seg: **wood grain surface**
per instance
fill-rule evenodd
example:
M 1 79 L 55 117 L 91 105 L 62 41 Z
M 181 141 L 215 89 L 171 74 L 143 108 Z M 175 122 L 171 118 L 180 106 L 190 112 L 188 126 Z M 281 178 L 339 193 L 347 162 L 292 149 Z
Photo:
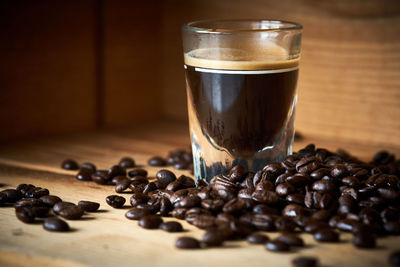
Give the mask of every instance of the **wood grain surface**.
M 245 242 L 227 242 L 223 248 L 214 248 L 192 251 L 177 250 L 174 246 L 176 238 L 183 235 L 201 238 L 202 231 L 182 221 L 186 232 L 172 234 L 157 230 L 145 230 L 139 227 L 136 222 L 125 219 L 124 214 L 130 206 L 119 209 L 113 209 L 105 203 L 105 196 L 115 193 L 112 186 L 101 186 L 91 182 L 77 181 L 74 176 L 76 172 L 60 169 L 60 163 L 67 158 L 72 158 L 81 163 L 91 161 L 101 168 L 106 168 L 117 163 L 122 156 L 132 156 L 139 165 L 149 170 L 149 176 L 154 177 L 159 168 L 147 166 L 147 160 L 153 155 L 166 156 L 169 150 L 188 147 L 189 141 L 188 129 L 186 124 L 163 121 L 155 123 L 142 124 L 140 128 L 106 130 L 99 132 L 90 132 L 56 138 L 38 139 L 0 147 L 0 189 L 16 187 L 19 183 L 29 183 L 48 188 L 52 194 L 60 196 L 64 200 L 76 203 L 80 200 L 98 201 L 101 205 L 99 212 L 85 214 L 82 220 L 68 221 L 73 230 L 69 233 L 54 233 L 45 231 L 40 224 L 27 225 L 17 220 L 12 207 L 0 207 L 0 266 L 183 266 L 291 266 L 290 260 L 300 255 L 318 256 L 322 266 L 388 266 L 387 259 L 389 253 L 395 249 L 400 249 L 400 237 L 390 237 L 378 240 L 378 248 L 371 250 L 355 249 L 351 243 L 351 235 L 341 234 L 342 242 L 338 244 L 319 244 L 309 235 L 303 234 L 307 248 L 288 253 L 277 253 L 269 252 L 259 245 L 249 245 Z M 368 160 L 379 149 L 387 149 L 399 157 L 400 147 L 369 146 L 355 143 L 330 142 L 306 138 L 294 144 L 296 150 L 311 142 L 319 146 L 331 149 L 344 148 L 362 159 Z M 173 171 L 179 174 L 188 174 L 187 171 Z M 271 237 L 275 237 L 277 233 L 267 233 Z M 129 199 L 131 194 L 120 194 Z

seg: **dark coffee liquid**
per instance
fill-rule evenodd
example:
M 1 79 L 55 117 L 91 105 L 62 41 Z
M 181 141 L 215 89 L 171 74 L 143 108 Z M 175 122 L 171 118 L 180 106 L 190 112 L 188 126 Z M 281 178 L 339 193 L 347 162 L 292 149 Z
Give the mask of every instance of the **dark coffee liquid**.
M 194 114 L 205 132 L 216 145 L 225 149 L 235 157 L 246 158 L 251 158 L 254 153 L 272 145 L 283 127 L 290 111 L 296 92 L 296 87 L 298 72 L 297 68 L 277 69 L 270 71 L 255 71 L 251 74 L 247 71 L 230 71 L 202 68 L 186 65 L 187 88 L 189 100 L 193 106 Z

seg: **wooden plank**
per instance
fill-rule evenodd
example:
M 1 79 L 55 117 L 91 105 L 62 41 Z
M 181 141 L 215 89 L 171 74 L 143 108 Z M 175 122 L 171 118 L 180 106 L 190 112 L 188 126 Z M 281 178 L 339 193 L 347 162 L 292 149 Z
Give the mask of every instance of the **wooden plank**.
M 95 56 L 94 54 L 95 38 L 94 34 L 95 22 L 94 7 L 95 1 L 53 1 L 43 0 L 33 1 L 0 1 L 0 59 L 2 63 L 0 67 L 0 123 L 2 127 L 0 134 L 0 141 L 60 133 L 66 133 L 78 130 L 91 129 L 95 127 L 96 113 Z
M 163 75 L 162 80 L 164 111 L 170 118 L 187 120 L 184 91 L 185 85 L 182 66 L 180 27 L 185 22 L 202 19 L 257 18 L 274 18 L 297 21 L 304 25 L 304 31 L 299 81 L 298 85 L 299 95 L 296 124 L 297 129 L 306 134 L 318 138 L 330 138 L 351 141 L 400 146 L 400 124 L 398 119 L 400 112 L 400 10 L 398 2 L 390 0 L 380 1 L 317 1 L 313 0 L 301 1 L 292 0 L 272 1 L 255 0 L 251 1 L 239 0 L 233 4 L 227 0 L 216 1 L 202 0 L 183 4 L 183 1 L 167 1 L 164 10 L 162 35 L 164 44 L 163 49 Z M 177 79 L 170 79 L 174 74 Z

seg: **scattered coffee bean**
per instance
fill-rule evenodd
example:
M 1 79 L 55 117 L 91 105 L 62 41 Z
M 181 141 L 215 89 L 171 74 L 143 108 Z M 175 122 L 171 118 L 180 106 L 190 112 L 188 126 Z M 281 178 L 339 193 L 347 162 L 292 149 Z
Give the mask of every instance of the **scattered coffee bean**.
M 225 237 L 224 232 L 217 228 L 209 228 L 211 229 L 207 229 L 203 236 L 202 241 L 205 244 L 209 247 L 214 247 L 221 246 L 225 240 L 226 239 L 226 235 Z
M 75 206 L 75 204 L 70 202 L 57 202 L 53 207 L 53 211 L 55 214 L 59 214 L 60 210 L 67 207 Z
M 125 213 L 125 217 L 131 220 L 139 220 L 143 217 L 147 215 L 151 215 L 151 212 L 147 211 L 149 210 L 134 208 L 132 209 L 131 209 Z
M 120 160 L 119 165 L 123 168 L 131 168 L 135 167 L 135 161 L 130 157 L 125 157 Z
M 158 180 L 166 184 L 168 184 L 176 180 L 176 177 L 174 173 L 168 170 L 161 170 L 157 172 L 156 176 Z
M 94 173 L 96 172 L 96 167 L 93 163 L 85 162 L 87 163 L 83 163 L 80 168 L 81 172 L 83 170 L 85 170 L 93 174 Z
M 114 165 L 108 170 L 107 179 L 110 180 L 115 177 L 118 176 L 125 176 L 126 174 L 126 170 L 122 167 L 118 165 Z
M 33 223 L 35 220 L 35 214 L 32 209 L 31 207 L 18 207 L 15 209 L 16 215 L 16 217 L 21 221 L 25 223 Z
M 128 172 L 128 176 L 131 177 L 138 176 L 147 177 L 148 172 L 146 170 L 138 168 L 139 169 L 135 169 Z
M 161 157 L 157 156 L 155 156 L 153 157 L 148 160 L 148 164 L 151 166 L 166 166 L 167 164 L 166 160 Z
M 372 248 L 376 247 L 376 242 L 375 238 L 372 233 L 363 231 L 360 232 L 356 234 L 355 235 L 353 239 L 353 243 L 356 247 L 363 248 Z
M 15 208 L 20 207 L 27 207 L 42 206 L 43 204 L 43 203 L 40 199 L 32 198 L 22 198 L 14 204 L 14 206 Z
M 246 237 L 246 239 L 248 243 L 255 244 L 264 244 L 269 240 L 268 236 L 261 234 L 254 233 L 250 235 Z
M 293 266 L 296 267 L 316 267 L 318 264 L 318 259 L 314 257 L 302 256 L 295 258 L 292 261 Z
M 191 237 L 181 237 L 176 240 L 175 245 L 177 248 L 184 249 L 195 249 L 200 248 L 200 244 L 199 241 Z
M 79 168 L 79 166 L 77 162 L 73 160 L 69 159 L 65 160 L 64 160 L 61 165 L 62 168 L 68 170 L 78 170 Z
M 58 213 L 58 215 L 66 219 L 71 220 L 76 220 L 81 218 L 84 213 L 84 209 L 80 206 L 75 205 L 71 206 L 66 206 L 60 209 Z
M 315 231 L 314 234 L 314 238 L 316 241 L 323 242 L 338 242 L 339 240 L 339 234 L 333 230 L 332 230 L 328 228 L 323 228 L 325 229 Z
M 107 204 L 115 208 L 122 208 L 126 201 L 127 200 L 123 197 L 116 195 L 109 195 L 111 196 L 107 196 L 106 199 Z
M 147 229 L 157 229 L 163 221 L 161 217 L 156 215 L 146 215 L 140 219 L 138 223 L 139 225 L 140 226 Z
M 291 246 L 295 246 L 300 247 L 304 246 L 304 244 L 303 239 L 302 239 L 296 235 L 292 233 L 283 233 L 278 237 L 274 240 L 280 241 L 287 244 L 287 245 Z
M 82 207 L 84 211 L 89 212 L 94 212 L 98 210 L 100 206 L 100 204 L 96 202 L 82 200 L 78 202 L 78 206 Z
M 274 241 L 267 241 L 265 244 L 266 249 L 270 251 L 278 252 L 282 252 L 289 251 L 290 248 L 289 245 L 283 242 L 276 240 L 272 240 Z
M 40 197 L 40 199 L 44 205 L 49 206 L 47 207 L 53 208 L 54 205 L 59 202 L 62 202 L 61 198 L 57 197 L 59 196 L 50 195 L 47 195 Z
M 47 218 L 44 220 L 43 227 L 46 230 L 56 232 L 66 232 L 70 230 L 68 223 L 58 218 L 53 217 L 51 218 Z
M 5 202 L 10 203 L 14 203 L 23 197 L 22 196 L 20 192 L 20 191 L 13 189 L 7 189 L 0 192 L 1 193 L 6 196 L 5 201 Z
M 93 172 L 91 170 L 87 169 L 82 169 L 77 173 L 76 178 L 77 180 L 84 181 L 90 181 L 92 180 L 92 176 Z
M 178 222 L 174 221 L 169 221 L 171 222 L 165 222 L 160 224 L 159 228 L 165 231 L 170 232 L 182 232 L 183 230 L 183 229 L 182 225 Z

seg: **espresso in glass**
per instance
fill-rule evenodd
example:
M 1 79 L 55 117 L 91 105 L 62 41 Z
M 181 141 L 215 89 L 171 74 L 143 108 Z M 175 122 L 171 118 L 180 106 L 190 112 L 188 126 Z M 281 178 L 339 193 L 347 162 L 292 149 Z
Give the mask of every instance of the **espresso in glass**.
M 291 152 L 294 132 L 294 115 L 297 98 L 296 90 L 299 54 L 292 56 L 287 49 L 272 41 L 260 38 L 254 39 L 238 37 L 241 43 L 229 42 L 221 37 L 216 36 L 233 47 L 215 47 L 211 37 L 202 43 L 210 43 L 205 47 L 197 48 L 185 52 L 184 57 L 190 129 L 194 162 L 194 168 L 196 179 L 205 179 L 209 182 L 215 175 L 228 172 L 230 168 L 238 164 L 244 165 L 248 170 L 257 171 L 269 162 L 282 160 Z M 222 42 L 217 42 L 218 46 L 223 46 Z

